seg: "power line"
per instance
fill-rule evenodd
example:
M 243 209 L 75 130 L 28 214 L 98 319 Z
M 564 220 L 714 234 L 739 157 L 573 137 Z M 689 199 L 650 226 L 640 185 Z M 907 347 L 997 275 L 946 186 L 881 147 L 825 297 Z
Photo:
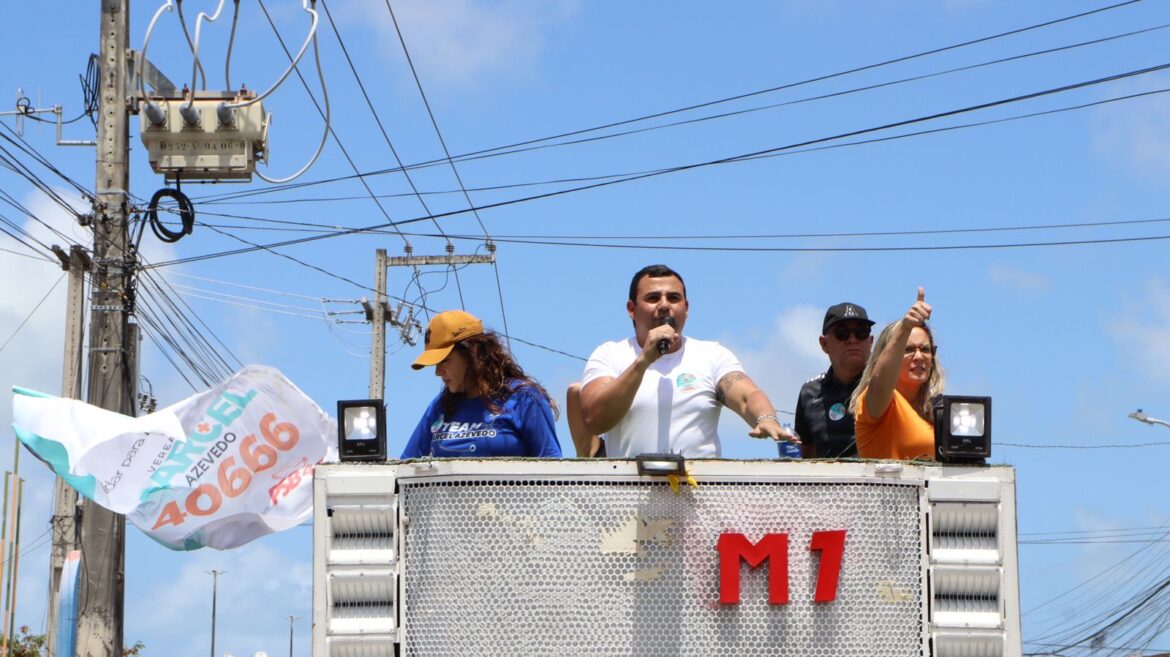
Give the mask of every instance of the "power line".
M 56 288 L 65 276 L 63 273 L 54 283 L 42 298 L 37 303 L 24 319 L 20 323 L 13 332 L 0 347 L 0 353 L 4 350 L 31 319 Z
M 845 96 L 977 69 L 1103 43 L 1165 29 L 1170 23 L 1110 36 L 977 63 L 828 93 L 704 116 L 565 141 L 545 142 L 534 145 L 503 148 L 485 153 L 455 156 L 454 161 L 467 162 L 567 146 L 586 144 L 661 130 L 667 128 L 698 124 L 721 119 L 742 116 L 752 113 Z M 439 165 L 442 161 L 432 160 L 414 165 L 383 171 L 378 173 L 388 173 L 410 169 L 420 169 Z M 461 193 L 461 190 L 453 190 L 446 193 Z
M 1109 11 L 1137 3 L 1142 0 L 1130 0 L 1083 12 L 945 46 L 839 71 L 798 81 L 700 103 L 607 123 L 595 126 L 470 152 L 455 156 L 456 161 L 549 141 L 560 139 L 676 114 L 797 87 L 917 59 L 965 47 L 1031 31 Z M 221 195 L 219 199 L 246 196 L 335 182 L 354 177 L 346 177 L 304 182 L 277 189 L 257 190 Z M 411 169 L 440 164 L 443 160 L 437 159 L 411 165 Z M 357 174 L 357 177 L 391 173 L 393 169 Z M 201 200 L 211 200 L 213 196 Z
M 56 264 L 56 260 L 45 255 L 37 255 L 15 251 L 10 249 L 0 248 L 0 252 L 3 252 L 23 257 L 39 260 Z M 10 236 L 12 235 L 0 227 L 0 232 L 4 232 Z
M 1118 528 L 1112 529 L 1086 530 L 1070 530 L 1039 532 L 1021 532 L 1017 533 L 1017 537 L 1060 536 L 1065 536 L 1076 535 L 1080 536 L 1089 535 L 1109 535 L 1123 533 L 1155 533 L 1166 536 L 1166 526 L 1151 527 Z
M 321 0 L 323 9 L 337 40 L 348 65 L 358 85 L 360 91 L 378 127 L 398 166 L 401 170 L 413 193 L 425 212 L 430 215 L 431 211 L 404 165 L 384 126 L 382 121 L 350 56 L 348 50 L 332 17 L 325 0 Z M 438 222 L 434 220 L 434 224 L 439 233 L 443 232 Z
M 743 162 L 776 157 L 782 157 L 873 144 L 998 124 L 1074 111 L 1167 93 L 1170 88 L 1164 88 L 1046 110 L 983 121 L 965 123 L 931 129 L 901 133 L 896 135 L 788 150 L 739 159 Z M 632 176 L 670 172 L 670 168 L 658 168 L 647 170 L 522 182 L 473 188 L 469 191 L 497 191 L 509 189 L 617 179 Z M 353 200 L 366 197 L 340 196 L 326 197 L 307 197 L 230 203 L 235 205 L 246 204 L 280 204 Z M 421 194 L 459 194 L 458 190 L 441 190 Z M 241 216 L 204 210 L 203 214 L 228 217 Z M 394 198 L 410 195 L 404 194 L 383 194 L 378 198 Z M 259 221 L 268 221 L 298 225 L 298 222 L 281 222 L 277 220 L 255 219 Z M 329 224 L 328 228 L 339 229 L 343 227 Z M 528 197 L 524 200 L 541 197 Z
M 727 157 L 688 164 L 655 171 L 531 196 L 512 199 L 478 206 L 477 210 L 495 208 L 647 179 L 663 175 L 737 162 L 818 144 L 968 113 L 1143 75 L 1170 68 L 1169 63 L 1125 72 L 1104 77 L 956 109 L 790 144 Z M 404 225 L 432 219 L 432 217 L 418 217 L 391 223 L 342 230 L 331 233 L 268 244 L 267 247 L 279 247 L 360 233 L 392 226 L 396 229 Z M 265 247 L 255 247 L 201 255 L 159 263 L 156 267 L 185 263 L 251 252 Z M 455 210 L 432 216 L 438 218 L 463 214 L 468 210 Z
M 1063 445 L 1051 444 L 1047 445 L 1011 443 L 996 441 L 996 446 L 1000 446 L 1020 448 L 1047 449 L 1085 450 L 1108 449 L 1120 449 L 1135 448 L 1158 447 L 1170 446 L 1170 441 L 1129 444 L 1089 445 Z
M 263 250 L 325 275 L 348 283 L 364 290 L 376 292 L 373 288 L 294 257 L 274 250 L 268 246 L 256 244 L 233 234 L 222 231 L 216 231 L 226 236 L 257 247 L 251 250 Z M 515 336 L 505 334 L 505 338 L 514 339 L 527 345 L 578 360 L 587 361 L 584 357 L 551 347 L 522 339 Z M 429 312 L 437 312 L 437 311 L 417 302 L 411 302 L 393 295 L 387 295 L 391 299 L 407 303 L 424 309 Z M 159 267 L 159 263 L 152 265 L 144 265 L 143 269 Z
M 272 294 L 321 302 L 335 302 L 351 304 L 359 302 L 355 299 L 343 299 L 343 300 L 323 298 L 266 288 L 210 278 L 181 272 L 171 271 L 169 275 L 215 283 L 223 285 L 264 292 Z
M 386 220 L 388 227 L 395 225 L 388 212 L 374 193 L 330 123 L 328 129 L 339 149 L 368 195 Z M 266 7 L 263 0 L 257 1 L 279 43 L 291 63 L 293 59 Z M 294 65 L 293 69 L 317 111 L 323 118 L 325 115 L 310 88 L 299 71 Z M 410 245 L 408 240 L 400 234 L 401 238 L 406 246 Z
M 649 250 L 724 253 L 822 253 L 948 251 L 983 250 L 1098 245 L 1135 242 L 1170 240 L 1170 235 L 1145 236 L 1073 240 L 1020 242 L 984 244 L 927 245 L 875 246 L 849 247 L 838 246 L 824 247 L 718 246 L 684 246 L 647 243 L 631 244 L 621 244 L 558 240 L 494 237 L 493 241 L 500 243 L 536 246 L 628 250 Z M 452 240 L 480 240 L 477 236 L 446 234 Z M 220 228 L 250 229 L 243 226 L 217 226 L 210 224 L 200 224 L 213 230 Z M 935 231 L 905 231 L 888 234 L 933 234 Z M 985 230 L 1000 231 L 1036 229 L 1027 227 L 1013 228 L 1005 227 Z M 166 266 L 185 263 L 192 260 L 182 260 L 174 263 L 164 262 L 154 266 Z M 415 236 L 436 237 L 440 235 L 424 233 L 404 233 Z M 843 237 L 867 236 L 867 233 L 842 233 Z M 751 236 L 730 236 L 729 239 L 751 239 Z M 336 236 L 335 231 L 329 231 L 322 236 Z M 287 243 L 300 243 L 300 240 L 292 240 Z M 1090 227 L 1094 224 L 1085 224 L 1080 227 Z M 697 239 L 680 237 L 676 239 Z M 977 229 L 971 231 L 987 232 Z
M 456 180 L 469 209 L 483 232 L 489 252 L 494 250 L 490 235 L 469 194 L 443 136 L 420 79 L 399 25 L 389 0 L 385 0 L 385 4 L 392 21 L 396 34 L 432 126 L 440 144 L 445 158 Z M 494 271 L 501 316 L 506 338 L 510 334 L 498 268 L 498 265 L 493 258 L 492 265 Z M 463 306 L 462 288 L 456 272 L 456 283 L 461 304 Z M 436 226 L 439 222 L 432 218 Z
M 405 167 L 384 126 L 380 116 L 371 100 L 351 58 L 347 48 L 333 19 L 326 3 L 322 0 L 322 5 L 327 18 L 368 107 L 378 127 L 398 166 L 424 212 L 429 216 L 433 214 Z M 432 222 L 440 234 L 444 232 L 437 220 L 432 219 Z M 419 271 L 419 267 L 412 267 L 416 282 Z M 447 247 L 453 250 L 453 245 L 450 240 L 446 240 Z M 465 309 L 461 292 L 460 294 L 460 306 Z M 425 299 L 426 294 L 420 286 L 419 290 Z M 456 279 L 458 284 L 458 275 L 456 271 Z

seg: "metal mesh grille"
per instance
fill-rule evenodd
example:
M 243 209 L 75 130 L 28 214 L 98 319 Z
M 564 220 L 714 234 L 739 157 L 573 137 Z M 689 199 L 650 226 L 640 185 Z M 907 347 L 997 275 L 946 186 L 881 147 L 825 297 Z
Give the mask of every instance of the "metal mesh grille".
M 923 523 L 918 486 L 893 483 L 709 482 L 676 495 L 662 483 L 487 481 L 400 482 L 400 495 L 408 522 L 404 530 L 405 654 L 417 656 L 468 655 L 714 655 L 828 657 L 916 656 L 923 654 Z M 789 605 L 769 605 L 767 562 L 754 570 L 741 563 L 741 604 L 719 604 L 719 558 L 715 548 L 720 533 L 738 531 L 754 542 L 767 533 L 789 533 Z M 807 548 L 814 530 L 848 529 L 836 602 L 813 603 L 819 558 Z

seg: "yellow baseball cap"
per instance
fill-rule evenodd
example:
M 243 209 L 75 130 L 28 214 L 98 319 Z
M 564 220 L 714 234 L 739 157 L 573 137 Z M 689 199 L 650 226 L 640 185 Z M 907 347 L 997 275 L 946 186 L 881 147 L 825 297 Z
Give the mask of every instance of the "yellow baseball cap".
M 447 357 L 457 342 L 471 336 L 483 334 L 483 325 L 481 320 L 466 312 L 457 309 L 436 314 L 430 321 L 425 336 L 425 349 L 412 365 L 413 369 L 417 370 L 440 363 Z

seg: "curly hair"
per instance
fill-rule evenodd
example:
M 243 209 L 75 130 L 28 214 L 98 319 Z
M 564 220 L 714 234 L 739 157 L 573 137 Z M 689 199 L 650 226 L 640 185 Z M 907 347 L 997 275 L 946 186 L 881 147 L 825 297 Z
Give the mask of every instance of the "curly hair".
M 555 418 L 559 417 L 559 410 L 556 403 L 536 380 L 528 376 L 503 345 L 495 332 L 489 331 L 482 334 L 472 336 L 455 343 L 454 348 L 462 353 L 467 361 L 466 382 L 465 389 L 476 392 L 484 401 L 489 410 L 494 413 L 500 413 L 504 401 L 524 387 L 532 388 L 547 400 Z M 454 413 L 458 402 L 467 396 L 462 393 L 452 393 L 444 387 L 441 396 L 441 405 L 447 415 Z

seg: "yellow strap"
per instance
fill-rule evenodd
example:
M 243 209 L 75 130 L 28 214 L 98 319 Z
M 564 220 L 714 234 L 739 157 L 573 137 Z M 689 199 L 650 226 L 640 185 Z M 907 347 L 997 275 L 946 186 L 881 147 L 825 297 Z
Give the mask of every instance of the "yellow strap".
M 680 475 L 667 475 L 667 478 L 673 492 L 676 494 L 680 493 Z M 684 470 L 687 484 L 692 488 L 698 488 L 698 483 L 689 472 Z

